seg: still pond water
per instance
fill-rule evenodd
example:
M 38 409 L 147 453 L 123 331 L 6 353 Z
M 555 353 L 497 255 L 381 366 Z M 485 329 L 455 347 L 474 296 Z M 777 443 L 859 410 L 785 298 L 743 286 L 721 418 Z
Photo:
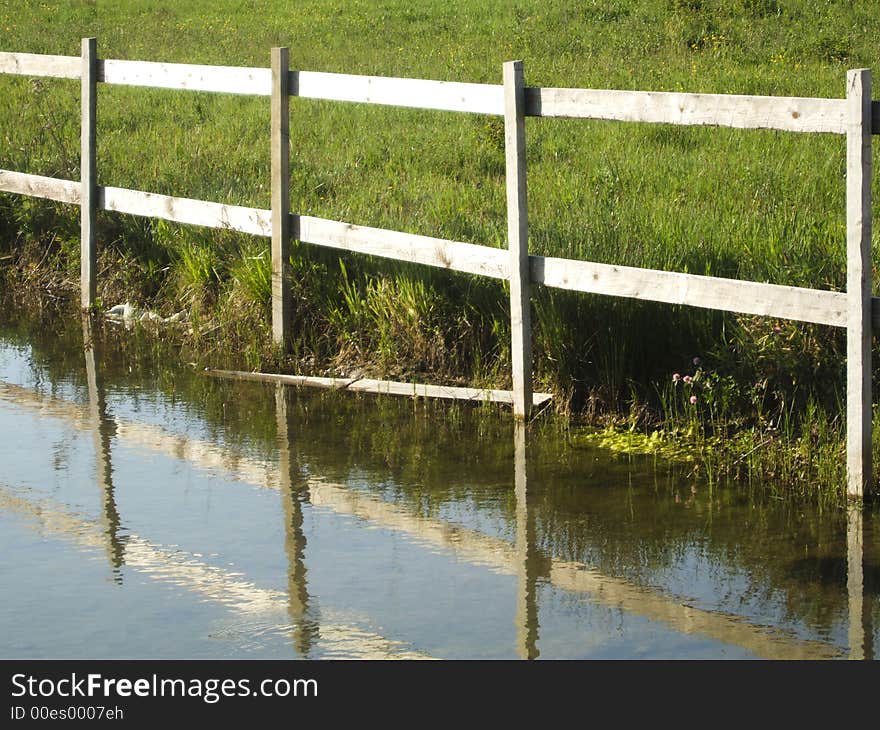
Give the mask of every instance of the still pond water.
M 128 336 L 84 337 L 82 322 L 41 323 L 5 320 L 0 327 L 0 658 L 873 658 L 880 582 L 880 519 L 750 498 L 743 490 L 710 488 L 681 469 L 588 449 L 546 423 L 517 431 L 507 412 L 211 379 L 157 347 Z

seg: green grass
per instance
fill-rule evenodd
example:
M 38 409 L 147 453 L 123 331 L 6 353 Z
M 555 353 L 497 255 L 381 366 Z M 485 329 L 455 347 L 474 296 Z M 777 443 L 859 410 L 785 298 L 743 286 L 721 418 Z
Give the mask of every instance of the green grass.
M 849 3 L 796 0 L 677 0 L 491 3 L 483 0 L 284 3 L 279 0 L 117 0 L 41 2 L 1 1 L 2 50 L 78 55 L 81 36 L 96 35 L 100 57 L 267 67 L 271 46 L 288 45 L 293 69 L 500 83 L 502 62 L 522 58 L 528 85 L 843 97 L 846 69 L 872 65 L 880 49 L 880 2 Z M 536 253 L 645 267 L 841 290 L 845 282 L 844 139 L 835 136 L 532 118 L 528 121 L 530 248 Z M 842 332 L 671 306 L 570 294 L 538 287 L 533 295 L 536 378 L 577 413 L 638 413 L 644 422 L 680 428 L 689 418 L 663 398 L 664 385 L 696 355 L 730 387 L 724 406 L 699 415 L 710 430 L 775 428 L 786 417 L 796 438 L 809 430 L 808 404 L 823 412 L 836 439 L 844 353 Z M 298 213 L 497 246 L 506 241 L 503 128 L 498 118 L 291 99 L 291 206 Z M 509 368 L 508 325 L 504 286 L 472 277 L 301 247 L 294 254 L 295 359 L 282 363 L 270 348 L 250 347 L 248 365 L 310 370 L 365 364 L 378 372 L 505 386 Z M 98 117 L 99 184 L 269 208 L 268 99 L 101 86 Z M 116 215 L 102 215 L 103 299 L 108 305 L 129 297 L 166 311 L 195 307 L 203 321 L 262 338 L 269 314 L 267 241 Z M 78 180 L 78 103 L 76 82 L 1 77 L 0 167 Z M 78 255 L 75 210 L 0 195 L 0 249 L 16 252 L 25 240 L 47 246 L 54 269 L 75 277 Z

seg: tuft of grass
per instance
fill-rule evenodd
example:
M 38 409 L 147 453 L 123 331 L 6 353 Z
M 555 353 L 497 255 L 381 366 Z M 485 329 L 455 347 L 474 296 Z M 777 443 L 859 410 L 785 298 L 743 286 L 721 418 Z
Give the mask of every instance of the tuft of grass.
M 265 244 L 249 241 L 245 241 L 229 265 L 230 286 L 246 300 L 261 308 L 264 312 L 268 312 L 271 302 L 271 281 L 272 275 L 271 254 Z

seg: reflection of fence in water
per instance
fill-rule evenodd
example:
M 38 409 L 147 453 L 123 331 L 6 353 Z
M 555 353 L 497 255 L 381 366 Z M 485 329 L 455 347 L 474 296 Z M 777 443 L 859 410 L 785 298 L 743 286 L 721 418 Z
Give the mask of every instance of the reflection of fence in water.
M 120 583 L 122 579 L 120 569 L 125 562 L 125 541 L 120 539 L 119 530 L 121 525 L 112 482 L 111 441 L 114 430 L 114 422 L 107 414 L 104 388 L 99 386 L 99 379 L 96 365 L 95 342 L 93 335 L 91 318 L 83 317 L 83 337 L 89 405 L 89 417 L 94 439 L 94 444 L 97 461 L 97 481 L 102 497 L 102 515 L 109 559 L 114 569 L 114 579 Z
M 305 544 L 302 528 L 302 502 L 361 520 L 372 526 L 403 534 L 416 544 L 454 554 L 457 558 L 517 578 L 517 652 L 524 658 L 537 657 L 539 624 L 537 587 L 540 580 L 574 595 L 582 595 L 592 603 L 661 623 L 683 634 L 703 636 L 747 649 L 757 656 L 776 659 L 833 658 L 841 655 L 840 649 L 822 642 L 801 640 L 773 627 L 754 625 L 741 618 L 685 605 L 656 591 L 601 572 L 584 564 L 544 555 L 538 547 L 534 510 L 530 508 L 524 428 L 514 425 L 514 486 L 517 497 L 515 544 L 470 529 L 419 515 L 394 502 L 302 473 L 297 464 L 294 430 L 283 389 L 276 391 L 279 464 L 234 454 L 231 449 L 169 432 L 159 426 L 115 418 L 115 437 L 120 443 L 182 459 L 200 470 L 225 472 L 240 482 L 281 491 L 285 526 L 285 544 L 288 555 L 288 595 L 275 591 L 273 600 L 284 600 L 292 627 L 296 650 L 306 653 L 318 638 L 325 640 L 325 627 L 308 592 Z M 64 420 L 78 428 L 91 428 L 93 423 L 79 405 L 40 395 L 25 388 L 0 383 L 0 398 Z M 850 585 L 850 612 L 861 628 L 851 628 L 851 639 L 862 646 L 871 640 L 870 616 L 854 592 L 861 583 L 853 580 Z M 130 565 L 129 552 L 135 544 L 130 536 L 123 539 L 125 562 Z M 98 453 L 108 464 L 98 466 L 98 475 L 109 472 L 109 450 Z M 862 559 L 851 558 L 853 576 Z M 95 392 L 102 390 L 97 379 Z
M 175 546 L 161 546 L 128 532 L 122 539 L 125 546 L 124 565 L 160 583 L 185 589 L 212 603 L 225 607 L 242 618 L 246 623 L 234 627 L 236 632 L 249 633 L 249 628 L 283 630 L 287 624 L 280 617 L 289 614 L 288 595 L 281 591 L 262 588 L 238 575 L 207 563 Z M 0 508 L 4 513 L 16 515 L 28 526 L 43 536 L 68 540 L 84 548 L 102 550 L 106 548 L 106 527 L 101 520 L 92 520 L 48 499 L 35 498 L 22 489 L 13 489 L 0 483 Z M 426 659 L 428 655 L 410 649 L 402 642 L 382 636 L 324 610 L 317 631 L 324 654 L 357 659 Z M 299 627 L 291 620 L 290 629 L 296 637 Z
M 81 58 L 0 52 L 0 73 L 80 79 L 82 92 L 82 171 L 80 183 L 0 169 L 0 190 L 81 205 L 82 211 L 82 305 L 89 308 L 95 301 L 95 213 L 102 209 L 248 233 L 272 238 L 272 328 L 275 341 L 284 346 L 290 330 L 290 296 L 287 272 L 291 237 L 309 243 L 498 278 L 510 281 L 514 416 L 527 419 L 532 408 L 530 293 L 531 283 L 572 290 L 819 323 L 847 328 L 847 411 L 848 493 L 860 497 L 871 485 L 871 342 L 873 301 L 871 297 L 871 143 L 872 125 L 871 72 L 863 69 L 847 73 L 847 99 L 832 99 L 525 87 L 521 61 L 504 64 L 502 85 L 477 84 L 322 73 L 289 70 L 287 48 L 273 48 L 271 68 L 245 68 L 97 59 L 95 39 L 83 39 Z M 528 241 L 525 117 L 583 118 L 682 125 L 717 126 L 847 135 L 847 293 L 843 293 L 530 255 Z M 289 207 L 289 96 L 504 116 L 505 123 L 509 252 L 489 247 L 290 214 Z M 97 186 L 95 107 L 97 83 L 271 96 L 272 210 L 266 210 Z
M 184 588 L 245 618 L 253 628 L 284 628 L 277 621 L 278 614 L 287 613 L 295 648 L 300 656 L 308 657 L 319 638 L 323 655 L 358 659 L 429 659 L 425 653 L 411 650 L 402 642 L 384 637 L 326 611 L 306 611 L 308 600 L 302 551 L 301 508 L 298 522 L 292 514 L 296 503 L 291 491 L 283 488 L 290 480 L 281 475 L 282 496 L 286 494 L 285 511 L 289 515 L 287 545 L 291 568 L 287 592 L 261 588 L 237 574 L 205 563 L 196 556 L 178 548 L 157 545 L 124 529 L 116 504 L 111 457 L 111 439 L 115 436 L 125 443 L 127 431 L 118 429 L 116 420 L 107 414 L 105 391 L 96 365 L 95 348 L 89 318 L 83 317 L 83 329 L 86 373 L 89 402 L 87 409 L 59 399 L 41 397 L 31 390 L 0 382 L 0 397 L 18 406 L 28 406 L 47 416 L 63 419 L 77 428 L 93 431 L 96 460 L 96 478 L 101 494 L 101 518 L 92 520 L 48 499 L 33 498 L 25 489 L 13 489 L 0 483 L 0 508 L 5 513 L 18 515 L 30 527 L 42 535 L 71 540 L 82 547 L 101 549 L 106 553 L 113 572 L 114 581 L 121 584 L 124 566 L 142 573 L 159 582 Z M 227 458 L 217 462 L 207 458 L 204 468 L 228 468 L 232 465 Z M 185 445 L 176 440 L 172 454 L 178 458 L 188 458 Z M 254 472 L 238 474 L 254 482 Z M 237 633 L 247 627 L 236 627 Z

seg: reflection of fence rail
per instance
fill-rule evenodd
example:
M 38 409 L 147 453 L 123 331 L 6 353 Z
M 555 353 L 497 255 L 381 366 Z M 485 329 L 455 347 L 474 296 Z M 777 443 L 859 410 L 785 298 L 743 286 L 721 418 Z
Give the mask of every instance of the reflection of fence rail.
M 203 561 L 199 555 L 182 550 L 179 546 L 165 546 L 130 533 L 125 536 L 125 566 L 158 583 L 183 588 L 199 596 L 201 600 L 228 609 L 247 623 L 243 626 L 263 629 L 267 626 L 285 626 L 279 619 L 288 609 L 288 596 L 284 591 L 259 586 L 241 575 Z M 105 531 L 100 524 L 71 510 L 50 498 L 38 497 L 21 488 L 15 489 L 0 481 L 0 509 L 40 534 L 42 538 L 60 538 L 74 543 L 82 549 L 101 549 Z M 320 630 L 321 647 L 325 656 L 358 659 L 430 659 L 425 652 L 412 649 L 399 640 L 384 636 L 360 625 L 351 623 L 351 619 L 325 607 L 322 611 Z M 834 648 L 820 645 L 806 644 L 798 658 L 835 658 Z M 239 631 L 245 628 L 237 622 Z
M 468 564 L 518 578 L 517 609 L 518 646 L 526 656 L 537 640 L 538 599 L 534 583 L 539 580 L 571 595 L 582 596 L 592 603 L 657 622 L 685 635 L 696 635 L 739 647 L 766 659 L 826 659 L 840 657 L 841 650 L 828 642 L 800 638 L 772 626 L 753 624 L 743 617 L 692 606 L 651 587 L 601 572 L 598 568 L 542 551 L 535 532 L 536 508 L 528 494 L 525 433 L 520 424 L 514 430 L 515 542 L 420 513 L 409 506 L 317 476 L 307 459 L 298 465 L 290 443 L 296 424 L 288 420 L 284 392 L 276 392 L 279 462 L 250 456 L 230 446 L 169 431 L 163 426 L 113 417 L 114 440 L 127 448 L 177 459 L 207 473 L 221 473 L 238 482 L 281 492 L 287 509 L 298 508 L 291 473 L 312 507 L 355 518 L 369 527 L 403 535 L 415 545 L 438 550 Z M 208 597 L 236 607 L 254 605 L 268 610 L 280 601 L 277 593 L 256 589 L 213 568 L 214 581 L 191 567 L 194 561 L 178 550 L 172 560 L 161 560 L 154 550 L 149 562 L 155 573 L 170 575 L 196 587 Z M 96 426 L 85 407 L 0 380 L 0 399 L 13 403 L 16 408 L 36 411 L 85 431 Z M 64 516 L 64 512 L 47 500 L 35 501 L 36 509 L 8 492 L 0 481 L 0 508 L 15 514 L 34 512 L 43 524 L 54 521 L 68 532 L 86 532 Z M 861 575 L 861 543 L 852 546 L 853 576 Z M 129 563 L 143 570 L 143 541 Z M 306 557 L 293 555 L 297 549 L 288 536 L 291 564 Z M 141 539 L 126 536 L 126 547 Z M 319 627 L 322 640 L 326 639 L 324 621 Z M 98 454 L 100 460 L 109 461 L 109 452 Z M 290 516 L 285 514 L 285 527 L 291 529 Z M 293 586 L 289 590 L 300 592 L 304 586 Z M 301 533 L 294 539 L 304 545 Z
M 82 305 L 90 308 L 95 298 L 95 214 L 100 209 L 242 232 L 272 238 L 272 302 L 273 338 L 283 346 L 290 328 L 288 266 L 290 238 L 313 244 L 471 273 L 510 281 L 514 413 L 526 419 L 532 407 L 529 290 L 533 283 L 564 289 L 804 321 L 847 328 L 847 408 L 848 492 L 860 496 L 871 479 L 871 137 L 873 108 L 870 70 L 849 71 L 846 99 L 832 99 L 525 87 L 521 61 L 504 64 L 503 85 L 463 83 L 296 71 L 289 71 L 287 49 L 272 49 L 272 68 L 246 68 L 97 59 L 95 39 L 83 39 L 81 58 L 0 52 L 0 72 L 82 80 L 82 171 L 80 183 L 0 169 L 0 191 L 25 194 L 82 206 Z M 846 293 L 529 255 L 526 203 L 525 116 L 582 118 L 841 134 L 847 137 L 847 289 Z M 508 250 L 291 214 L 289 207 L 289 96 L 504 116 L 506 123 Z M 96 185 L 95 104 L 97 83 L 271 96 L 272 209 L 265 210 Z

